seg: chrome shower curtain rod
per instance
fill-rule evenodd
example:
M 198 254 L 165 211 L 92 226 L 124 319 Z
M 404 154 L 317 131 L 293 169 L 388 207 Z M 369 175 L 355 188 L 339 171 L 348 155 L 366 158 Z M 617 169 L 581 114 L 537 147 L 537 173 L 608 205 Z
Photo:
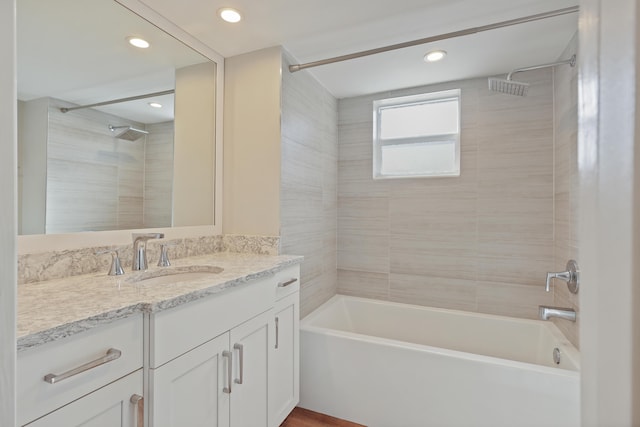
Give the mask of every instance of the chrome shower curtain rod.
M 90 108 L 98 106 L 108 105 L 118 103 L 131 101 L 170 94 L 174 93 L 176 91 L 172 89 L 169 90 L 151 93 L 118 99 L 91 104 L 81 106 L 71 107 L 67 108 L 63 107 L 59 110 L 63 113 L 79 109 Z
M 385 52 L 419 45 L 452 38 L 468 35 L 525 23 L 564 15 L 579 12 L 579 5 L 565 8 L 495 23 L 486 25 L 438 35 L 411 41 L 368 50 L 302 64 L 294 64 L 289 66 L 289 71 L 293 73 L 304 69 L 363 57 Z

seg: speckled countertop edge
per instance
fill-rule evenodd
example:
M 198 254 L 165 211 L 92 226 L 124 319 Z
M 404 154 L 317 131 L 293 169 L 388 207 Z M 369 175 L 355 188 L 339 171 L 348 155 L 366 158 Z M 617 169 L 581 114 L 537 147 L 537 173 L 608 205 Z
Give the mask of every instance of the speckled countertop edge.
M 223 268 L 222 272 L 194 280 L 177 281 L 168 285 L 149 285 L 135 280 L 145 272 L 128 272 L 122 276 L 108 276 L 104 273 L 76 276 L 18 286 L 17 351 L 20 352 L 140 313 L 151 313 L 168 309 L 245 284 L 249 281 L 270 276 L 288 267 L 302 262 L 302 256 L 278 256 L 231 253 L 218 253 L 176 260 L 169 269 L 177 267 L 188 270 L 192 266 L 217 266 Z M 150 267 L 150 274 L 162 267 Z

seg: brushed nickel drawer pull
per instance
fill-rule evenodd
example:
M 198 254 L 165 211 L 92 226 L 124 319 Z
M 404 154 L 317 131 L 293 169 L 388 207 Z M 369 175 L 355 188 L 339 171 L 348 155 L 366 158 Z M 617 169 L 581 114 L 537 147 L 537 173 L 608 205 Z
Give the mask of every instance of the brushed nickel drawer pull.
M 279 282 L 277 286 L 280 287 L 285 287 L 290 285 L 296 282 L 297 282 L 298 279 L 297 278 L 293 278 L 282 282 Z
M 223 390 L 224 393 L 231 394 L 232 390 L 232 370 L 233 372 L 232 361 L 233 357 L 231 352 L 226 350 L 222 352 L 222 356 L 226 358 L 228 358 L 227 373 L 227 379 L 228 387 L 224 387 Z
M 50 384 L 54 384 L 83 372 L 115 360 L 121 357 L 121 351 L 113 348 L 110 348 L 104 356 L 58 375 L 54 374 L 48 374 L 44 377 L 44 381 Z
M 279 347 L 279 317 L 275 317 L 275 330 L 276 334 L 275 341 L 275 349 L 278 349 Z
M 130 402 L 136 406 L 136 427 L 144 427 L 144 397 L 137 394 L 131 395 Z
M 236 343 L 233 348 L 239 351 L 239 378 L 234 380 L 236 384 L 243 384 L 243 367 L 244 363 L 243 346 L 242 344 Z

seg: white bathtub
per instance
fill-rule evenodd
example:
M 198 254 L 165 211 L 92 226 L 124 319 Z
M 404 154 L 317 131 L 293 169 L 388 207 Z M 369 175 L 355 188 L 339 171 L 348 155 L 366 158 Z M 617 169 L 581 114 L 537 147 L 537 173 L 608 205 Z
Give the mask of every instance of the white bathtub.
M 385 302 L 337 295 L 301 321 L 300 406 L 372 427 L 504 426 L 509 427 L 534 426 L 564 427 L 579 426 L 579 353 L 551 322 L 506 317 Z M 554 362 L 553 353 L 555 348 L 560 349 L 560 364 Z

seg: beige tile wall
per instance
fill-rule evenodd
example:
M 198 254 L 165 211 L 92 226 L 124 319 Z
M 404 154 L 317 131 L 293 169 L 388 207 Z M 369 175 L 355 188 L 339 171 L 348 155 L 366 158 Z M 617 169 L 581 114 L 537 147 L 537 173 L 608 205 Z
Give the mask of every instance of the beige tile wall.
M 306 72 L 291 73 L 282 72 L 281 160 L 280 221 L 281 253 L 303 255 L 305 259 L 301 267 L 301 316 L 304 316 L 335 294 L 337 287 L 336 258 L 337 254 L 337 170 L 338 158 L 337 135 L 337 100 Z M 289 66 L 289 59 L 283 57 L 283 69 Z
M 486 78 L 462 81 L 340 100 L 338 106 L 339 161 L 338 172 L 338 293 L 403 302 L 529 318 L 537 318 L 538 304 L 553 304 L 553 294 L 544 292 L 545 273 L 554 269 L 554 120 L 552 70 L 546 69 L 517 74 L 518 78 L 531 83 L 528 97 L 517 97 L 488 91 Z M 391 180 L 372 180 L 372 101 L 376 99 L 453 88 L 462 89 L 461 177 Z
M 564 271 L 567 260 L 574 259 L 580 264 L 580 260 L 578 252 L 578 172 L 577 135 L 578 131 L 577 118 L 577 88 L 578 72 L 577 67 L 562 66 L 554 68 L 555 139 L 555 251 L 554 264 L 555 271 Z M 570 307 L 579 312 L 579 294 L 571 294 L 563 283 L 559 282 L 554 286 L 554 304 L 563 307 Z M 575 323 L 554 319 L 554 322 L 577 347 L 579 342 L 579 333 L 580 315 Z M 578 43 L 576 34 L 561 57 L 563 59 L 568 58 L 577 51 Z

